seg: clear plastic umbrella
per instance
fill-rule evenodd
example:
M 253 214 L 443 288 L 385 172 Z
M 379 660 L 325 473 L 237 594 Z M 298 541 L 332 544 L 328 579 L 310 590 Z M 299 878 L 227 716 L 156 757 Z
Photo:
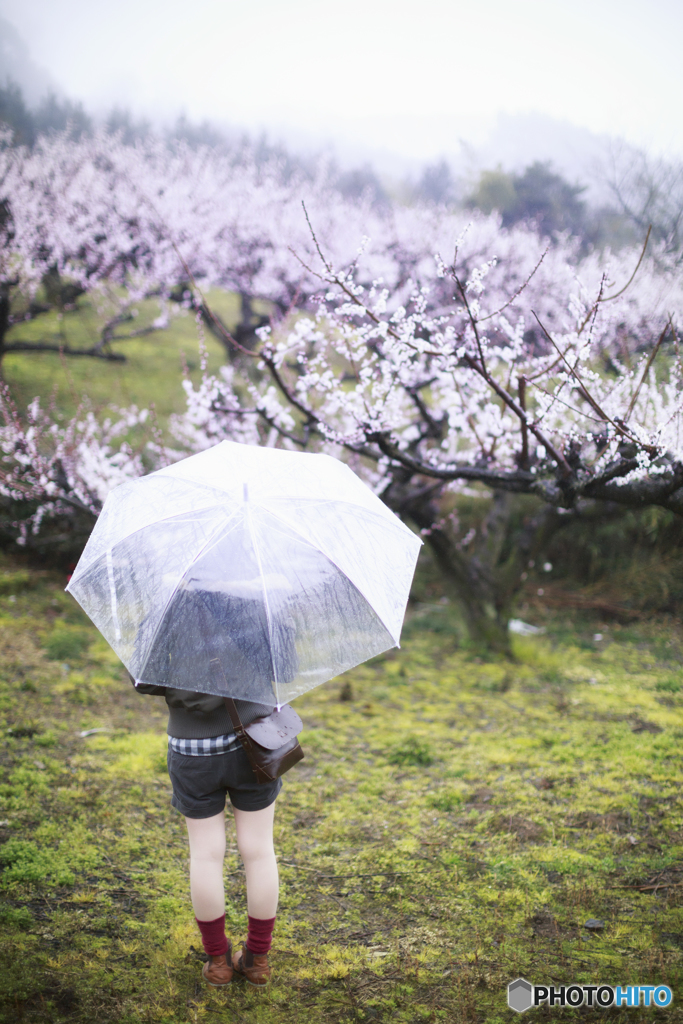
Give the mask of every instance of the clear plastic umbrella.
M 279 705 L 397 644 L 421 541 L 344 464 L 328 456 L 226 442 L 135 481 L 112 490 L 67 587 L 115 651 L 135 680 Z

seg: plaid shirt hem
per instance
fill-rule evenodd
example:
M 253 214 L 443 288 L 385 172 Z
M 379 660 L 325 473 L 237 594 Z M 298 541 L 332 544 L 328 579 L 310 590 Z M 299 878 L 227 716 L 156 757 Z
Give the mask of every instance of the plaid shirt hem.
M 232 752 L 241 746 L 240 742 L 235 733 L 231 733 L 213 737 L 197 739 L 169 737 L 169 748 L 175 752 L 183 755 L 202 756 Z

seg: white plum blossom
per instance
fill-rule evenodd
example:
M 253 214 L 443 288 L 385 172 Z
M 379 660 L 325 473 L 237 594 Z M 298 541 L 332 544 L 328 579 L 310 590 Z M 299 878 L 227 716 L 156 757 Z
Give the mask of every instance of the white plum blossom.
M 139 477 L 146 470 L 141 453 L 132 449 L 127 439 L 132 429 L 148 422 L 150 412 L 132 407 L 118 411 L 118 415 L 99 421 L 90 409 L 83 408 L 69 421 L 62 423 L 36 399 L 31 402 L 24 418 L 20 417 L 5 384 L 0 388 L 0 493 L 4 503 L 25 509 L 21 519 L 12 524 L 18 531 L 17 541 L 24 544 L 29 533 L 37 534 L 45 519 L 67 517 L 77 511 L 92 519 L 96 517 L 109 491 L 120 483 Z

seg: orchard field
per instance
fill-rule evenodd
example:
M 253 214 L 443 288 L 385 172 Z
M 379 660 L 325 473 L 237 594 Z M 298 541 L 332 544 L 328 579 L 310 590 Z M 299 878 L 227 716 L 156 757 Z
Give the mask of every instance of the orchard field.
M 288 775 L 278 806 L 276 842 L 283 884 L 273 958 L 277 978 L 266 996 L 235 985 L 223 994 L 200 984 L 201 950 L 189 903 L 186 842 L 182 820 L 170 806 L 163 701 L 134 694 L 116 658 L 63 590 L 64 578 L 5 556 L 0 575 L 2 770 L 0 797 L 2 1019 L 8 1021 L 186 1022 L 224 1020 L 239 1022 L 437 1021 L 494 1023 L 518 1019 L 506 1006 L 506 985 L 520 974 L 535 983 L 667 983 L 675 992 L 672 1008 L 638 1012 L 639 1019 L 681 1020 L 683 952 L 683 809 L 681 765 L 683 635 L 678 624 L 664 618 L 629 625 L 547 610 L 529 594 L 533 618 L 547 633 L 514 639 L 514 661 L 486 658 L 467 648 L 449 604 L 418 604 L 411 610 L 401 648 L 296 701 L 304 722 L 305 761 Z M 244 877 L 231 839 L 226 868 L 229 933 L 239 942 L 245 927 Z M 600 1010 L 602 1020 L 633 1020 L 633 1011 Z M 552 1011 L 567 1020 L 585 1016 L 568 1009 Z

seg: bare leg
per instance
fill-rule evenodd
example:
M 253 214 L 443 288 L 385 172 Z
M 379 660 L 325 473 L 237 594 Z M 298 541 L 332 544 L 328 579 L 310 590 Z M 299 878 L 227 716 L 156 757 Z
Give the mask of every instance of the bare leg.
M 277 910 L 279 887 L 278 869 L 273 846 L 273 826 L 275 802 L 263 810 L 246 812 L 233 807 L 235 820 L 238 848 L 245 867 L 246 878 L 248 914 L 252 917 L 264 920 L 274 918 Z
M 225 825 L 225 813 L 221 812 L 209 818 L 199 819 L 185 818 L 190 848 L 190 884 L 192 904 L 196 919 L 202 921 L 214 921 L 225 913 L 225 904 L 223 874 L 223 864 L 226 848 Z

